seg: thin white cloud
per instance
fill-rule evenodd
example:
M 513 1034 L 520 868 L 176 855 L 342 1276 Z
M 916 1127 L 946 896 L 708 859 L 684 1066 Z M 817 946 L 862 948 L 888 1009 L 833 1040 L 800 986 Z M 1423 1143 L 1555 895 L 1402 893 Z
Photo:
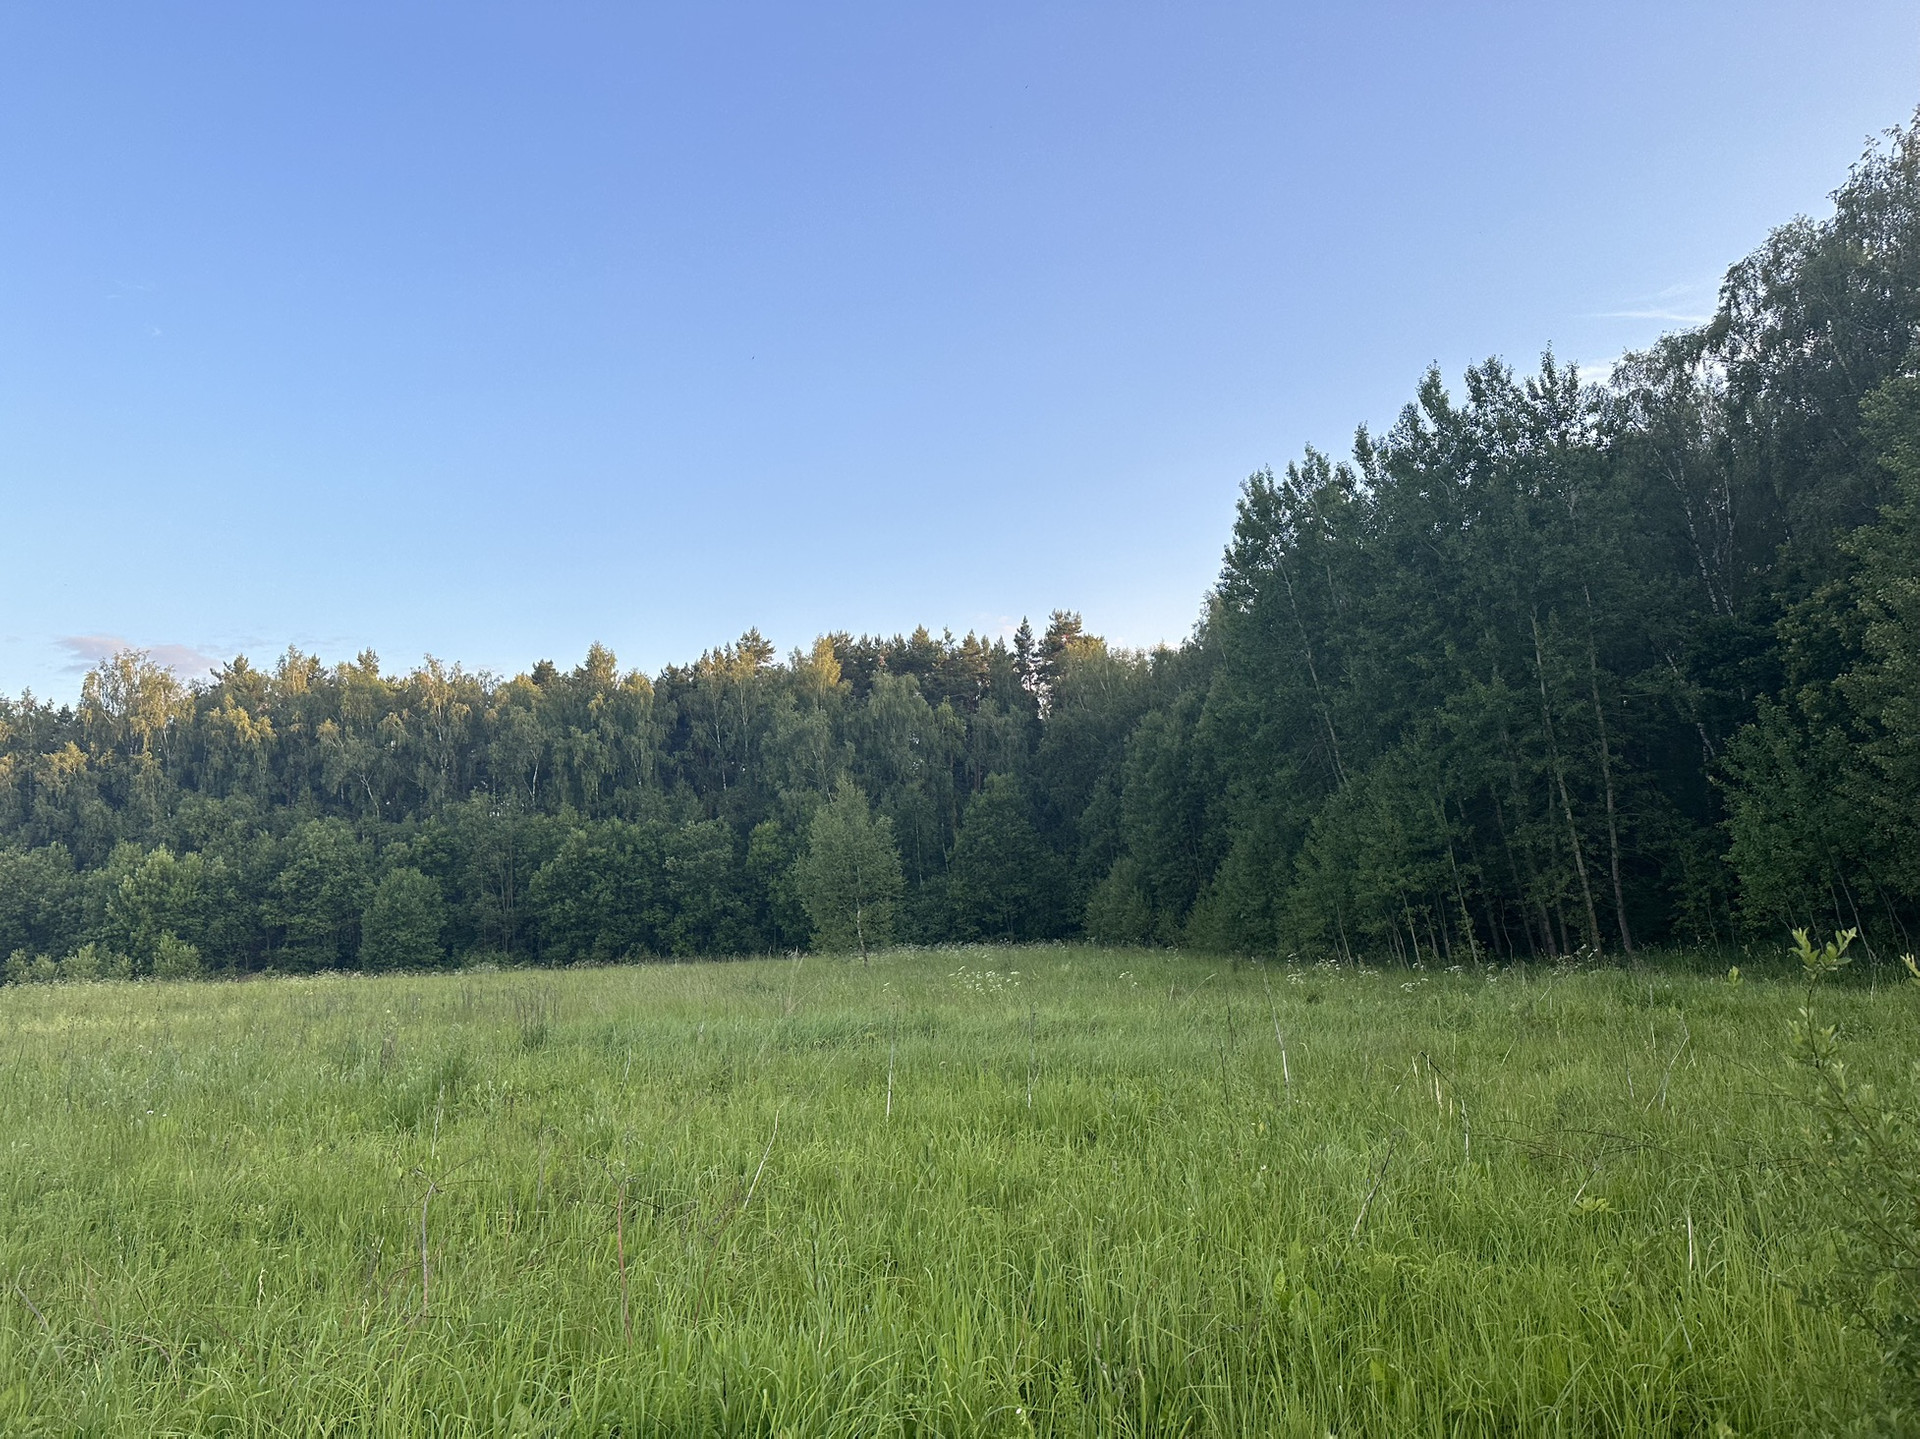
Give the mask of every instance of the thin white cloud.
M 121 636 L 105 634 L 60 637 L 56 642 L 68 654 L 68 661 L 62 668 L 69 674 L 83 673 L 114 654 L 133 649 L 144 650 L 152 662 L 170 670 L 183 681 L 203 678 L 212 672 L 223 662 L 190 646 L 174 643 L 165 643 L 145 646 L 137 645 Z
M 1688 325 L 1702 325 L 1711 318 L 1713 297 L 1717 294 L 1717 284 L 1693 282 L 1668 285 L 1656 291 L 1628 298 L 1621 306 L 1587 314 L 1581 318 L 1595 319 L 1650 321 Z
M 63 669 L 69 673 L 79 673 L 91 668 L 102 659 L 126 649 L 135 648 L 130 642 L 118 636 L 104 635 L 63 636 L 56 641 L 59 647 L 67 651 L 69 658 Z
M 1711 314 L 1699 314 L 1666 309 L 1650 309 L 1620 310 L 1597 312 L 1584 318 L 1611 319 L 1654 320 L 1692 325 L 1705 323 L 1711 318 Z
M 1624 358 L 1625 354 L 1617 354 L 1611 357 L 1595 360 L 1578 360 L 1571 363 L 1576 368 L 1584 384 L 1604 384 L 1609 381 L 1615 366 Z
M 191 647 L 177 644 L 163 644 L 150 647 L 149 656 L 154 662 L 170 669 L 182 680 L 192 680 L 208 676 L 224 662 Z

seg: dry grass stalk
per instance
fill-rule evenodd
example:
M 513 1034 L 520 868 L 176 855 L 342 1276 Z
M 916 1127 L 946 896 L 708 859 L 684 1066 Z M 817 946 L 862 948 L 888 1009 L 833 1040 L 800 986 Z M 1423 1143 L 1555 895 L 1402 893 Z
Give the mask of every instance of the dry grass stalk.
M 1370 1210 L 1371 1205 L 1383 1182 L 1397 1146 L 1398 1135 L 1390 1143 L 1372 1184 L 1367 1193 L 1360 1208 L 1350 1234 L 1350 1238 L 1357 1238 Z
M 428 1220 L 431 1200 L 440 1191 L 437 1181 L 417 1169 L 415 1173 L 428 1178 L 428 1186 L 423 1198 L 420 1223 L 420 1250 L 422 1277 L 422 1291 L 421 1318 L 427 1317 L 430 1311 L 430 1262 Z
M 64 1361 L 65 1353 L 45 1315 L 27 1294 L 16 1278 L 12 1286 L 16 1294 L 31 1312 L 41 1325 L 57 1357 Z
M 1263 969 L 1262 982 L 1265 990 L 1276 1041 L 1282 1061 L 1284 1090 L 1289 1099 L 1291 1094 L 1291 1081 L 1289 1055 L 1283 1032 L 1279 1023 L 1270 984 Z
M 624 1241 L 624 1213 L 629 1180 L 624 1175 L 619 1185 L 616 1200 L 616 1239 L 621 1297 L 621 1314 L 623 1342 L 630 1350 L 632 1337 L 629 1296 L 629 1284 Z
M 1029 1070 L 1026 1100 L 1026 1106 L 1030 1111 L 1033 1106 L 1033 1094 L 1037 1065 L 1037 1053 L 1035 1037 L 1035 1009 L 1030 1005 L 1028 1030 L 1029 1048 Z

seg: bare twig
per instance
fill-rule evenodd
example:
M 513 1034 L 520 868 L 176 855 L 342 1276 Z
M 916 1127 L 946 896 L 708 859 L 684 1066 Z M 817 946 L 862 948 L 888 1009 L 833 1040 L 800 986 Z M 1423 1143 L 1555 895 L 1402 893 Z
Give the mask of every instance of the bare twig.
M 1371 1205 L 1383 1182 L 1397 1146 L 1398 1135 L 1390 1143 L 1372 1184 L 1365 1197 L 1358 1213 L 1350 1234 L 1350 1239 L 1357 1238 L 1370 1210 Z
M 1037 1063 L 1037 1052 L 1035 1044 L 1035 1012 L 1030 1004 L 1029 1013 L 1029 1071 L 1027 1091 L 1027 1108 L 1031 1111 L 1033 1103 L 1033 1093 Z
M 1656 1101 L 1663 1110 L 1667 1105 L 1667 1093 L 1673 1069 L 1690 1042 L 1690 1031 L 1683 1017 L 1681 1022 L 1683 1032 L 1681 1041 L 1668 1061 L 1655 1101 L 1650 1101 L 1648 1108 Z
M 771 1134 L 767 1145 L 753 1179 L 739 1208 L 743 1210 L 750 1204 L 777 1136 L 779 1116 L 776 1112 Z
M 57 1356 L 64 1362 L 65 1356 L 63 1347 L 55 1336 L 51 1326 L 45 1315 L 27 1294 L 17 1279 L 11 1283 L 15 1293 L 32 1313 L 42 1326 Z
M 745 1192 L 736 1202 L 731 1200 L 721 1208 L 705 1229 L 706 1257 L 696 1295 L 693 1316 L 693 1328 L 698 1329 L 704 1310 L 705 1295 L 716 1257 L 719 1240 L 732 1221 L 749 1206 L 759 1183 L 778 1133 L 779 1115 L 776 1111 L 772 1132 L 752 1180 Z
M 629 1286 L 624 1245 L 624 1213 L 629 1182 L 628 1177 L 623 1175 L 619 1185 L 616 1201 L 616 1237 L 621 1295 L 621 1319 L 625 1347 L 631 1348 L 632 1333 L 629 1300 Z
M 1282 1059 L 1283 1079 L 1286 1094 L 1290 1099 L 1291 1087 L 1290 1065 L 1286 1043 L 1278 1019 L 1269 981 L 1263 971 L 1262 978 L 1266 993 L 1277 1045 Z
M 1570 1206 L 1577 1206 L 1593 1178 L 1597 1177 L 1600 1167 L 1600 1163 L 1597 1159 L 1593 1164 L 1589 1173 L 1570 1200 Z
M 1419 1060 L 1425 1063 L 1434 1079 L 1436 1107 L 1444 1107 L 1442 1084 L 1443 1080 L 1458 1105 L 1463 1129 L 1463 1162 L 1471 1162 L 1471 1128 L 1467 1105 L 1462 1088 L 1452 1077 L 1445 1074 L 1424 1049 L 1419 1054 Z
M 420 1246 L 422 1277 L 422 1293 L 421 1316 L 425 1318 L 429 1314 L 431 1272 L 428 1227 L 428 1219 L 431 1200 L 437 1194 L 445 1192 L 445 1187 L 439 1178 L 429 1174 L 422 1168 L 416 1167 L 413 1171 L 415 1175 L 428 1181 L 427 1190 L 423 1196 L 420 1225 Z M 447 1177 L 465 1167 L 466 1161 L 449 1171 Z

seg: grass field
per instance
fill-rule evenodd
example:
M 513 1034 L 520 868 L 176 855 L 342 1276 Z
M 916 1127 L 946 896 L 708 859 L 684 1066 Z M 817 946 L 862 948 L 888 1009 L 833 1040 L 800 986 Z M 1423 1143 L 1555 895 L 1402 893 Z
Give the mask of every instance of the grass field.
M 1057 947 L 901 952 L 880 957 L 412 977 L 10 987 L 0 992 L 0 1433 L 343 1434 L 1831 1434 L 1865 1411 L 1876 1380 L 1873 1345 L 1801 1295 L 1834 1261 L 1793 1167 L 1806 1117 L 1783 1093 L 1785 1025 L 1803 996 L 1795 985 L 1627 972 L 1379 973 L 1241 965 L 1175 954 Z M 1858 1065 L 1903 1067 L 1920 1055 L 1919 993 L 1860 988 L 1827 999 Z

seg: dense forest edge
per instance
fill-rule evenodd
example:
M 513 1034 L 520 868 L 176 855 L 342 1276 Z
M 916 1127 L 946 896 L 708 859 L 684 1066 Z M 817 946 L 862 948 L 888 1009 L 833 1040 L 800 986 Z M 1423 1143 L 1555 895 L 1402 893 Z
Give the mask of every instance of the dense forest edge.
M 597 646 L 571 670 L 544 661 L 510 680 L 439 663 L 389 675 L 371 652 L 335 666 L 291 650 L 268 671 L 239 658 L 194 685 L 132 651 L 101 662 L 72 706 L 0 697 L 0 952 L 8 979 L 584 961 L 976 940 L 1149 942 L 1247 954 L 1456 964 L 1736 943 L 1795 925 L 1859 930 L 1868 953 L 1914 948 L 1920 895 L 1920 116 L 1866 152 L 1821 220 L 1794 220 L 1726 274 L 1712 320 L 1623 359 L 1601 384 L 1546 356 L 1528 377 L 1489 360 L 1452 390 L 1432 371 L 1388 433 L 1359 432 L 1345 461 L 1317 452 L 1246 480 L 1220 576 L 1188 641 L 1144 654 L 1107 645 L 1067 611 L 1012 638 L 828 635 L 783 659 L 756 631 L 650 679 Z

